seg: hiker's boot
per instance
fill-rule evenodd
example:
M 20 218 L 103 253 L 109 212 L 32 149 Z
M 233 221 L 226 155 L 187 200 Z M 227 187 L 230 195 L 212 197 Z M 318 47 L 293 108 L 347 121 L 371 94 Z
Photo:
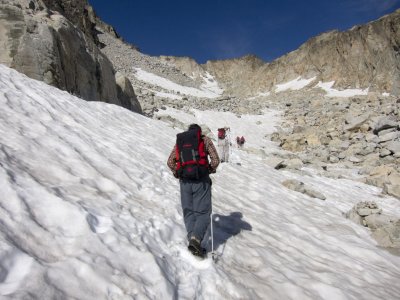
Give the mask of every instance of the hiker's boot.
M 204 255 L 204 250 L 201 246 L 200 240 L 193 236 L 192 236 L 190 240 L 189 241 L 188 249 L 193 255 L 203 257 Z

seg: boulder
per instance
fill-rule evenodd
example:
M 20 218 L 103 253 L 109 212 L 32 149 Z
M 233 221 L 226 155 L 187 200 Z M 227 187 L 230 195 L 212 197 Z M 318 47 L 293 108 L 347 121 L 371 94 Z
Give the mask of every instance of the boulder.
M 389 149 L 384 148 L 380 150 L 379 155 L 381 158 L 388 156 L 392 154 L 391 151 L 387 150 Z
M 293 152 L 297 152 L 302 151 L 306 148 L 306 139 L 303 135 L 299 134 L 293 134 L 295 135 L 285 136 L 285 138 L 281 143 L 281 147 L 285 150 Z
M 133 111 L 140 113 L 142 113 L 142 109 L 134 91 L 131 83 L 127 77 L 122 74 L 118 72 L 115 75 L 115 76 L 117 87 L 118 98 L 121 102 L 122 106 L 128 108 Z
M 285 168 L 290 169 L 295 169 L 300 170 L 302 168 L 303 164 L 302 160 L 301 160 L 298 158 L 291 158 L 293 159 L 288 159 L 284 160 L 282 164 Z
M 398 220 L 390 223 L 385 225 L 385 226 L 378 227 L 375 231 L 373 231 L 372 235 L 376 240 L 380 246 L 384 247 L 393 248 L 400 248 L 400 219 Z
M 393 153 L 400 153 L 400 141 L 390 141 L 381 145 Z
M 102 101 L 119 105 L 131 109 L 131 104 L 118 97 L 117 87 L 112 64 L 105 55 L 101 53 L 96 44 L 96 39 L 91 35 L 93 26 L 89 24 L 84 28 L 84 23 L 81 28 L 87 32 L 81 31 L 80 27 L 58 12 L 46 9 L 43 2 L 31 0 L 32 5 L 28 5 L 28 1 L 10 0 L 0 2 L 0 62 L 36 80 L 40 80 L 87 100 L 94 101 Z M 71 6 L 68 16 L 72 15 L 76 18 L 83 17 L 73 13 L 74 1 L 59 0 L 58 3 L 65 8 Z M 86 0 L 82 0 L 75 6 L 81 8 L 88 4 Z
M 397 198 L 400 199 L 400 184 L 398 184 L 384 183 L 382 192 L 385 194 L 387 194 Z
M 376 135 L 377 134 L 381 131 L 389 128 L 393 128 L 398 127 L 399 124 L 398 123 L 393 117 L 388 116 L 384 116 L 380 118 L 379 118 L 373 126 L 373 131 Z
M 374 213 L 366 216 L 365 216 L 363 224 L 372 230 L 374 230 L 380 227 L 382 227 L 392 222 L 396 220 L 392 217 L 385 215 L 384 215 L 381 213 Z
M 281 169 L 285 167 L 283 164 L 284 160 L 284 159 L 276 157 L 269 157 L 263 161 L 269 166 L 275 169 Z
M 306 135 L 305 138 L 306 141 L 309 146 L 320 146 L 321 144 L 321 142 L 317 134 L 315 133 L 310 133 Z
M 384 183 L 388 182 L 388 177 L 392 172 L 396 172 L 394 168 L 386 165 L 384 165 L 373 168 L 369 175 L 366 179 L 366 183 L 369 184 L 383 188 Z
M 381 214 L 382 210 L 378 207 L 376 203 L 371 201 L 361 201 L 363 202 L 359 202 L 348 212 L 347 212 L 345 216 L 355 222 L 361 225 L 366 226 L 366 222 L 364 220 L 366 217 L 372 215 L 377 214 Z
M 352 156 L 348 158 L 349 161 L 353 163 L 356 163 L 357 164 L 362 162 L 364 160 L 360 158 L 355 156 Z
M 366 114 L 361 115 L 357 116 L 349 115 L 346 117 L 346 124 L 347 124 L 344 128 L 345 130 L 350 131 L 354 131 L 359 130 L 361 126 L 369 120 L 370 116 L 370 114 L 368 113 Z
M 379 245 L 383 247 L 400 248 L 400 219 L 396 219 L 390 216 L 382 214 L 382 210 L 378 208 L 375 202 L 358 202 L 347 214 L 346 212 L 346 217 L 361 225 L 365 226 L 372 230 L 372 237 L 377 241 Z
M 379 135 L 379 143 L 382 143 L 394 140 L 399 138 L 400 136 L 400 131 L 392 131 L 394 132 L 389 132 L 382 135 Z M 400 142 L 399 143 L 400 145 Z
M 303 182 L 293 179 L 288 179 L 290 180 L 286 180 L 281 184 L 283 185 L 289 189 L 305 194 L 313 198 L 317 198 L 323 200 L 327 199 L 326 198 L 323 194 L 310 188 L 305 186 Z

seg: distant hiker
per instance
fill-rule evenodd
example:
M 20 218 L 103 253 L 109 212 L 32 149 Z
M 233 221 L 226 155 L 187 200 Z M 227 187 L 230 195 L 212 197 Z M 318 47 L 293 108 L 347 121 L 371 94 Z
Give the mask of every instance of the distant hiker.
M 221 162 L 228 162 L 229 160 L 229 152 L 230 142 L 228 132 L 230 129 L 229 127 L 226 127 L 222 128 L 218 128 L 218 148 L 221 159 Z
M 174 176 L 179 179 L 180 185 L 181 199 L 184 221 L 187 232 L 187 236 L 189 243 L 188 248 L 194 255 L 203 256 L 205 250 L 200 246 L 210 222 L 210 217 L 212 209 L 211 200 L 211 187 L 212 183 L 209 174 L 215 173 L 219 163 L 219 156 L 210 138 L 202 135 L 201 128 L 198 124 L 191 124 L 186 132 L 178 133 L 176 143 L 168 159 L 167 165 L 171 170 Z M 208 160 L 208 155 L 210 158 L 210 163 Z
M 238 149 L 239 148 L 242 148 L 245 142 L 245 138 L 243 136 L 241 137 L 237 136 L 236 140 L 237 144 Z

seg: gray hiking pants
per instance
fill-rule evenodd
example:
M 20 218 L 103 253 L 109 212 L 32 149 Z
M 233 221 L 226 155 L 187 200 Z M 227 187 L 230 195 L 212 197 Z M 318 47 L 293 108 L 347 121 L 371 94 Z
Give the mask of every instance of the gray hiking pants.
M 212 208 L 211 201 L 211 178 L 207 178 L 202 181 L 190 181 L 180 180 L 181 202 L 185 226 L 188 234 L 188 240 L 193 236 L 202 241 L 210 223 L 210 217 Z

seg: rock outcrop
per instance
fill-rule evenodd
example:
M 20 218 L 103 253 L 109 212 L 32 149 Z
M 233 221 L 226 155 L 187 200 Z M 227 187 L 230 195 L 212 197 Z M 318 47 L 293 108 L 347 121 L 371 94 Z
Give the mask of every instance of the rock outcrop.
M 380 246 L 388 248 L 396 249 L 396 250 L 400 249 L 400 220 L 383 213 L 381 208 L 379 208 L 375 202 L 362 201 L 356 204 L 349 212 L 345 214 L 346 217 L 359 224 L 369 228 L 372 232 L 372 236 L 377 242 Z M 399 253 L 398 251 L 395 252 Z
M 0 63 L 7 65 L 32 78 L 40 80 L 88 100 L 96 100 L 116 104 L 137 112 L 142 112 L 134 94 L 128 95 L 118 95 L 118 91 L 113 66 L 106 56 L 100 52 L 97 46 L 98 42 L 94 33 L 94 25 L 91 20 L 95 17 L 87 1 L 79 1 L 1 0 L 0 5 Z
M 326 200 L 326 197 L 321 193 L 307 186 L 302 182 L 294 179 L 290 179 L 283 182 L 282 181 L 282 185 L 289 189 L 293 190 L 297 192 L 305 194 L 312 198 L 317 198 L 322 200 Z
M 271 62 L 267 63 L 252 55 L 248 55 L 241 58 L 213 61 L 209 61 L 202 67 L 216 78 L 228 94 L 243 97 L 260 93 L 272 92 L 276 89 L 276 85 L 290 81 L 300 77 L 304 79 L 313 79 L 312 83 L 314 87 L 318 82 L 335 82 L 333 87 L 337 89 L 356 88 L 389 93 L 395 95 L 400 95 L 400 9 L 368 24 L 356 26 L 344 32 L 334 31 L 326 32 L 307 41 L 297 49 Z M 192 61 L 183 65 L 181 60 L 176 60 L 168 59 L 184 72 L 188 74 L 195 72 L 198 68 Z
M 285 150 L 297 154 L 304 164 L 311 164 L 317 166 L 324 164 L 328 171 L 336 167 L 347 168 L 357 168 L 362 181 L 366 183 L 380 187 L 384 193 L 400 198 L 400 101 L 396 101 L 396 97 L 386 97 L 374 95 L 344 98 L 334 98 L 322 97 L 310 92 L 293 91 L 279 96 L 275 101 L 282 101 L 281 108 L 284 112 L 283 116 L 285 120 L 278 131 L 269 136 L 271 140 L 277 142 Z

